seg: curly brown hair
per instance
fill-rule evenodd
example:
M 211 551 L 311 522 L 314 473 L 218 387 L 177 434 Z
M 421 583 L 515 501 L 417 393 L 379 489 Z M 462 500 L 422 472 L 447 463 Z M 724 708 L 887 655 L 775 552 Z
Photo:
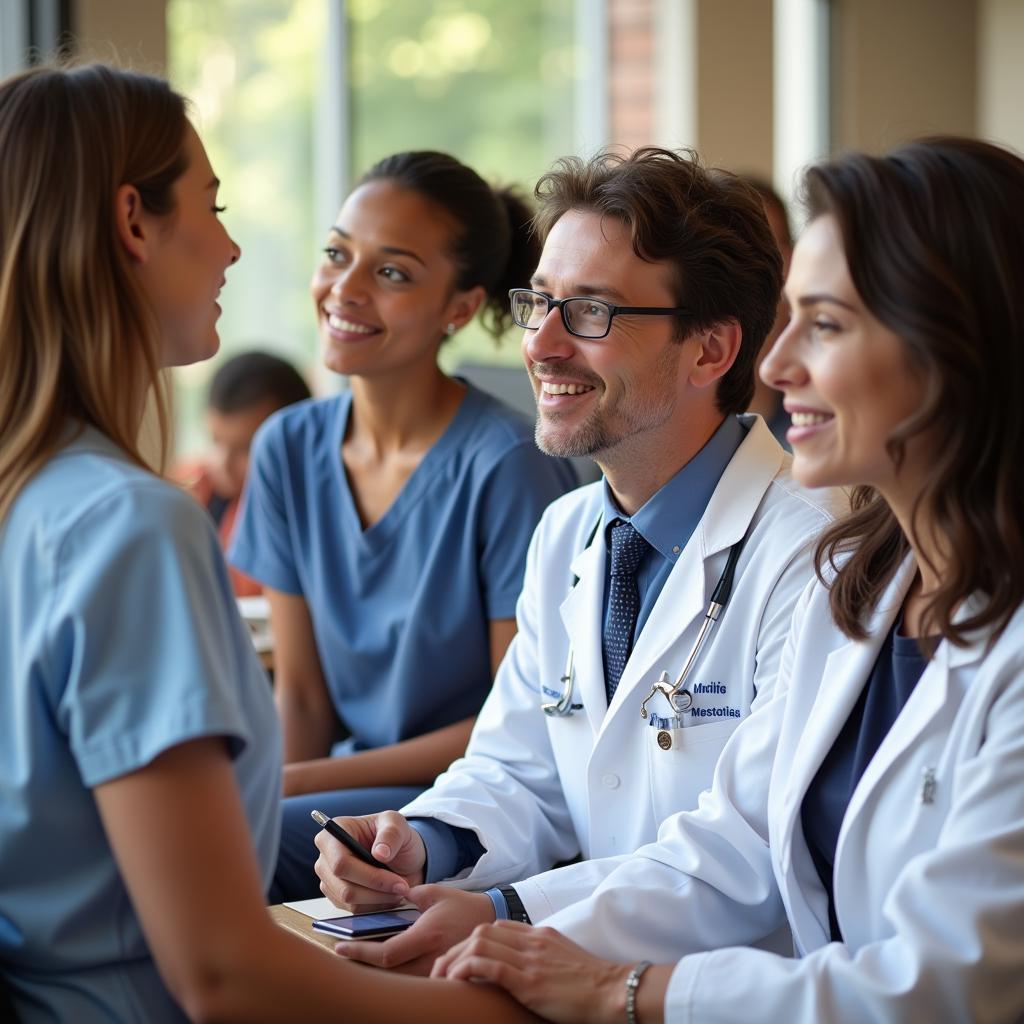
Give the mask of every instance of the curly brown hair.
M 754 369 L 759 351 L 774 322 L 782 284 L 781 258 L 757 191 L 740 178 L 723 170 L 705 168 L 695 152 L 643 147 L 627 155 L 605 150 L 588 160 L 566 156 L 539 179 L 534 193 L 540 203 L 535 222 L 542 237 L 571 208 L 616 217 L 628 226 L 635 254 L 646 261 L 664 261 L 673 268 L 675 305 L 693 313 L 682 322 L 681 338 L 733 319 L 740 324 L 743 339 L 735 362 L 718 383 L 715 403 L 723 414 L 746 412 L 754 392 Z

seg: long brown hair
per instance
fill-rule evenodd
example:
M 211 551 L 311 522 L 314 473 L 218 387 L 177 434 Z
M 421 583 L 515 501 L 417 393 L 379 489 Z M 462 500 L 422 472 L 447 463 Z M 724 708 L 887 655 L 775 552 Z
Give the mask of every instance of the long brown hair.
M 925 384 L 922 405 L 890 437 L 888 452 L 898 466 L 912 437 L 926 432 L 933 440 L 930 478 L 914 504 L 913 531 L 925 524 L 943 538 L 951 559 L 925 611 L 925 621 L 953 642 L 964 646 L 975 629 L 1002 631 L 1024 598 L 1024 197 L 1024 161 L 994 145 L 962 138 L 931 138 L 906 145 L 881 158 L 854 154 L 808 171 L 805 196 L 811 217 L 829 213 L 837 220 L 852 281 L 870 312 L 902 339 L 908 364 Z M 868 617 L 908 551 L 909 543 L 888 505 L 871 487 L 854 488 L 851 515 L 832 525 L 817 547 L 817 574 L 823 578 L 841 564 L 831 585 L 831 608 L 837 624 L 852 638 L 864 638 Z M 956 607 L 969 595 L 981 595 L 984 606 L 954 623 Z
M 146 209 L 161 216 L 174 211 L 172 187 L 185 168 L 185 101 L 161 79 L 95 64 L 76 67 L 48 67 L 31 69 L 0 82 L 0 522 L 24 484 L 58 448 L 70 424 L 90 424 L 112 439 L 137 463 L 145 465 L 138 448 L 138 436 L 146 395 L 158 377 L 160 358 L 158 327 L 115 228 L 114 198 L 121 184 L 134 184 Z M 155 391 L 161 444 L 166 447 L 168 413 L 160 388 Z

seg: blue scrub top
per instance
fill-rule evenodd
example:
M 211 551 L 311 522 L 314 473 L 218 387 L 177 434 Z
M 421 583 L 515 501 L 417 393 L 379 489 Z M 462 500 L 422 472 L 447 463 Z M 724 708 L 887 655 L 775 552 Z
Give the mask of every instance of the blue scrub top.
M 202 737 L 225 737 L 265 883 L 269 882 L 279 838 L 280 742 L 270 688 L 236 608 L 227 572 L 209 516 L 182 491 L 133 465 L 108 439 L 89 428 L 48 462 L 19 494 L 0 530 L 0 866 L 0 963 L 23 1021 L 176 1021 L 185 1019 L 158 976 L 102 826 L 91 788 L 142 768 L 171 746 Z
M 248 481 L 230 559 L 239 569 L 273 589 L 304 597 L 310 610 L 319 658 L 333 705 L 353 736 L 333 752 L 381 747 L 446 726 L 477 713 L 491 686 L 489 621 L 514 618 L 530 537 L 546 506 L 577 483 L 570 464 L 539 452 L 527 419 L 468 384 L 453 421 L 421 461 L 381 520 L 363 530 L 340 455 L 352 404 L 351 392 L 290 406 L 267 420 L 255 438 Z

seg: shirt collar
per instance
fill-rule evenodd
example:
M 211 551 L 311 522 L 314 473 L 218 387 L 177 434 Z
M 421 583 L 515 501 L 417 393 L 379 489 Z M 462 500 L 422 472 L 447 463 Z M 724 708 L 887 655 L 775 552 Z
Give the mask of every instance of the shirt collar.
M 650 498 L 630 519 L 638 533 L 666 559 L 675 563 L 700 521 L 720 479 L 746 434 L 746 429 L 737 417 L 729 415 L 698 453 L 692 458 Z M 607 525 L 614 519 L 629 519 L 618 507 L 606 480 L 603 486 L 603 522 Z

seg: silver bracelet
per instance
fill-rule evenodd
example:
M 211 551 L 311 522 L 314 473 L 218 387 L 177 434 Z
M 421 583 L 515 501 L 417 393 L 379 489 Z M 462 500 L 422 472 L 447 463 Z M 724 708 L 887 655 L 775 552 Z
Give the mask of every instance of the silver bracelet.
M 627 1024 L 640 1024 L 636 1015 L 636 995 L 642 976 L 653 964 L 649 961 L 642 961 L 635 966 L 628 975 L 625 983 L 626 989 L 626 1018 Z

